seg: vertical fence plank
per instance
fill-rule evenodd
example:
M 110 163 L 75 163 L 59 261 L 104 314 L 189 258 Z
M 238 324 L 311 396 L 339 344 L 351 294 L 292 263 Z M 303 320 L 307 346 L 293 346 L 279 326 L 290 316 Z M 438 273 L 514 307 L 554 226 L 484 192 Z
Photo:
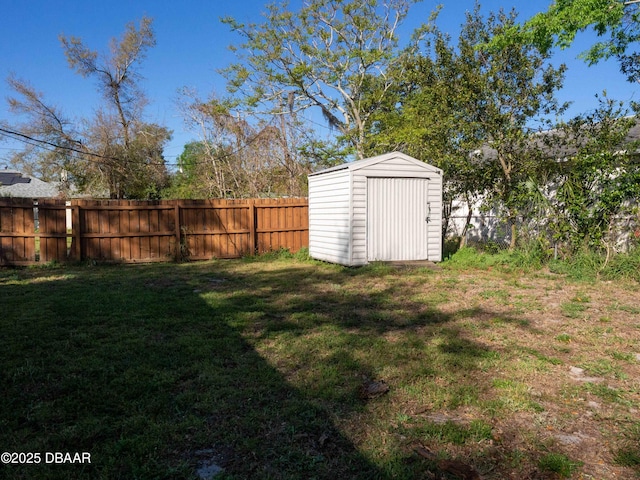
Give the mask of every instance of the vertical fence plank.
M 257 235 L 258 235 L 256 228 L 256 206 L 255 200 L 250 202 L 250 206 L 248 214 L 249 216 L 248 221 L 249 233 L 248 250 L 250 255 L 254 255 L 256 252 Z
M 175 258 L 178 259 L 182 255 L 181 234 L 181 201 L 176 201 L 174 208 L 174 240 Z
M 38 205 L 39 233 L 40 243 L 40 262 L 56 261 L 63 262 L 67 260 L 67 243 L 66 220 L 66 206 L 64 200 L 39 200 Z
M 36 261 L 35 242 L 35 234 L 34 203 L 32 199 L 8 198 L 0 198 L 0 265 L 18 265 L 34 263 Z

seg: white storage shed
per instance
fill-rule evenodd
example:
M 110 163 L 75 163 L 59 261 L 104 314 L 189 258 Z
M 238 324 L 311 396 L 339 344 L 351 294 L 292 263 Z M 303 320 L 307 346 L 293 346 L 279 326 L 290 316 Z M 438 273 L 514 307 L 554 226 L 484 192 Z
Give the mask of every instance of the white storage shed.
M 442 170 L 399 152 L 393 152 L 309 174 L 309 253 L 312 258 L 349 266 L 361 266 L 373 261 L 408 261 L 419 260 L 442 261 Z

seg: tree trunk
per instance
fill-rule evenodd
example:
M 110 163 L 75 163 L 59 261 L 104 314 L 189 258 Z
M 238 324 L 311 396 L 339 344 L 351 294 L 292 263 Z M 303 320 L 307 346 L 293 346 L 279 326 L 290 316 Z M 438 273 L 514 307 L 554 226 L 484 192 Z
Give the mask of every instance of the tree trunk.
M 467 241 L 466 237 L 471 220 L 473 212 L 471 205 L 468 202 L 468 211 L 467 215 L 460 242 L 460 248 L 462 248 L 467 245 Z

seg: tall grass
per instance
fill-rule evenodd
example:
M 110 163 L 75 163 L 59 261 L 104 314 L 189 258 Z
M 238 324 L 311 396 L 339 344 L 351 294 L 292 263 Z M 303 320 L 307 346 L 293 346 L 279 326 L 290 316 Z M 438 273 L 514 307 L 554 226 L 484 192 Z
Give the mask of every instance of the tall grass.
M 537 271 L 547 266 L 551 272 L 565 275 L 572 280 L 593 281 L 599 278 L 610 280 L 622 279 L 640 281 L 640 247 L 636 247 L 626 253 L 618 253 L 607 259 L 605 255 L 592 251 L 580 251 L 571 256 L 564 259 L 552 259 L 552 253 L 536 241 L 513 250 L 501 250 L 494 253 L 472 247 L 463 247 L 448 258 L 442 264 L 453 269 L 480 268 L 480 269 L 497 268 L 509 272 L 516 270 L 526 271 Z
M 619 254 L 613 257 L 603 272 L 603 276 L 608 279 L 613 279 L 622 278 L 631 279 L 640 282 L 640 247 L 637 247 L 627 253 Z
M 455 269 L 497 267 L 506 271 L 519 270 L 529 271 L 541 269 L 549 260 L 549 254 L 541 246 L 534 244 L 530 244 L 514 250 L 500 250 L 493 252 L 478 249 L 474 247 L 464 247 L 449 257 L 445 264 Z
M 559 261 L 554 261 L 549 264 L 551 272 L 564 274 L 572 279 L 592 281 L 598 278 L 610 280 L 626 279 L 640 282 L 640 247 L 636 247 L 628 252 L 615 254 L 608 261 L 605 255 L 591 251 L 581 251 L 569 258 Z

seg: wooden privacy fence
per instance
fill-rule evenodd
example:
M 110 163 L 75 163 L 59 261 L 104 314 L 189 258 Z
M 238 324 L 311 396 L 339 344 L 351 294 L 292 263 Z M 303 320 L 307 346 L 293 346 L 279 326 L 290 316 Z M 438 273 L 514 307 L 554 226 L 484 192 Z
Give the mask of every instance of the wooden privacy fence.
M 285 248 L 295 252 L 308 244 L 308 203 L 306 199 L 181 200 L 152 201 L 92 200 L 40 200 L 5 198 L 0 200 L 0 265 L 25 265 L 49 261 L 92 260 L 131 263 L 187 259 L 233 258 Z

